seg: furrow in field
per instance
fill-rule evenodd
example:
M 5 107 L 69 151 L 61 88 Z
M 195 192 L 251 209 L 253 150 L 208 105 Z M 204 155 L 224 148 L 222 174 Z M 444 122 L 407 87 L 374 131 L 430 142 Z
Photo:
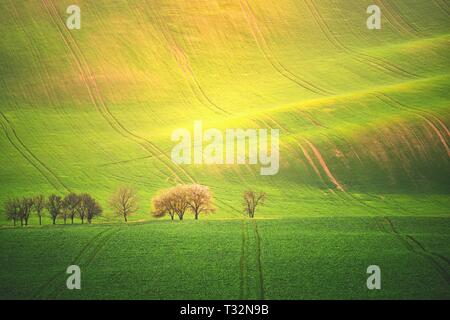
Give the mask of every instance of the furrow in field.
M 335 177 L 330 170 L 325 160 L 322 156 L 320 152 L 315 145 L 308 140 L 304 139 L 307 145 L 310 147 L 323 170 L 331 182 L 335 185 L 337 189 L 344 192 L 345 190 L 343 186 Z
M 34 154 L 22 141 L 17 134 L 14 128 L 4 114 L 0 110 L 0 124 L 6 137 L 9 142 L 23 158 L 35 168 L 54 188 L 60 192 L 71 191 L 51 169 Z
M 392 221 L 388 216 L 384 215 L 380 216 L 380 209 L 374 207 L 358 199 L 353 195 L 344 191 L 344 195 L 346 196 L 348 201 L 354 202 L 363 206 L 368 209 L 368 213 L 372 213 L 377 225 L 382 226 L 380 230 L 386 233 L 395 235 L 400 242 L 404 245 L 407 250 L 416 255 L 418 255 L 428 260 L 434 268 L 437 273 L 448 283 L 450 283 L 450 277 L 446 268 L 443 268 L 435 259 L 437 255 L 426 250 L 424 246 L 419 242 L 415 238 L 413 242 L 419 246 L 420 250 L 419 252 L 409 241 L 412 237 L 405 236 L 399 232 Z M 383 221 L 389 225 L 390 230 L 386 230 Z M 449 260 L 444 257 L 443 261 Z M 341 198 L 341 194 L 337 196 Z M 443 257 L 438 257 L 442 259 Z
M 120 229 L 117 227 L 111 227 L 107 229 L 107 231 L 102 233 L 101 237 L 97 237 L 96 242 L 89 245 L 90 250 L 85 250 L 82 255 L 78 257 L 78 261 L 76 261 L 72 264 L 79 265 L 82 270 L 86 270 L 101 250 L 107 245 L 108 241 L 120 232 Z M 51 292 L 48 294 L 48 298 L 53 299 L 58 299 L 59 294 L 62 292 L 60 284 L 55 284 Z M 67 274 L 63 274 L 62 281 L 64 282 L 65 277 L 67 277 Z M 65 288 L 62 290 L 66 290 Z
M 299 143 L 300 144 L 298 144 L 308 162 L 313 169 L 317 176 L 320 180 L 322 182 L 325 184 L 325 182 L 320 172 L 306 149 Z
M 188 55 L 184 51 L 172 35 L 166 24 L 158 12 L 154 10 L 154 14 L 158 27 L 162 34 L 174 59 L 183 73 L 188 83 L 190 88 L 197 100 L 203 105 L 217 114 L 226 115 L 231 115 L 231 113 L 218 105 L 208 96 L 198 80 L 197 77 L 190 64 Z M 137 14 L 141 15 L 138 10 Z M 147 0 L 145 4 L 148 4 Z M 149 7 L 153 7 L 150 4 Z
M 64 271 L 58 272 L 50 278 L 42 285 L 38 288 L 36 292 L 31 299 L 41 299 L 45 298 L 47 290 L 51 290 L 52 286 L 54 286 L 57 280 L 64 282 L 65 270 Z M 108 228 L 98 233 L 84 245 L 77 255 L 72 259 L 71 263 L 72 265 L 77 264 L 80 259 L 89 249 L 93 247 L 93 243 L 105 233 L 111 230 L 111 228 Z
M 433 3 L 441 10 L 448 15 L 450 15 L 450 10 L 447 6 L 448 2 L 440 0 L 433 0 Z
M 436 136 L 443 146 L 448 156 L 450 157 L 450 150 L 446 139 L 437 126 L 426 116 L 421 113 L 424 113 L 433 118 L 438 120 L 438 122 L 442 127 L 444 131 L 448 134 L 448 129 L 442 121 L 435 116 L 427 112 L 419 111 L 413 108 L 408 107 L 396 100 L 385 94 L 378 92 L 374 94 L 378 99 L 387 104 L 392 106 L 393 105 L 397 107 L 408 111 L 423 119 L 429 126 L 436 135 Z M 417 112 L 412 111 L 416 110 Z
M 406 234 L 405 237 L 412 241 L 414 243 L 423 251 L 427 254 L 431 255 L 441 260 L 448 265 L 450 265 L 450 259 L 444 256 L 433 251 L 429 250 L 419 241 L 411 235 Z M 400 205 L 392 200 L 389 202 L 384 199 L 384 197 L 379 196 L 375 196 L 368 194 L 368 195 L 377 200 L 380 200 L 387 204 L 391 206 L 393 205 L 397 208 L 402 211 L 406 214 L 409 214 L 410 212 Z M 400 233 L 393 223 L 392 220 L 385 216 L 386 220 L 390 225 L 390 227 L 400 234 Z
M 411 235 L 406 235 L 409 239 L 418 245 L 423 251 L 428 253 L 440 259 L 444 262 L 449 266 L 450 266 L 450 259 L 442 255 L 429 250 L 421 243 Z
M 410 109 L 415 111 L 423 116 L 427 116 L 435 120 L 442 128 L 445 132 L 447 136 L 450 136 L 450 132 L 448 128 L 442 120 L 434 114 L 433 113 L 423 109 L 417 107 L 409 106 L 408 106 L 392 97 L 382 93 L 377 92 L 378 95 L 381 95 L 388 100 L 392 102 L 398 106 L 401 107 L 406 110 Z
M 388 72 L 396 76 L 406 77 L 406 78 L 418 76 L 384 60 L 380 58 L 374 57 L 367 54 L 361 53 L 349 48 L 345 45 L 339 40 L 335 37 L 330 28 L 318 10 L 314 1 L 308 0 L 304 0 L 307 6 L 309 11 L 320 28 L 323 33 L 331 44 L 337 49 L 346 53 L 355 60 L 362 63 L 370 65 L 378 69 L 383 71 Z
M 412 236 L 406 237 L 398 231 L 390 218 L 384 215 L 384 218 L 388 223 L 392 231 L 398 238 L 402 240 L 409 249 L 412 252 L 422 256 L 430 261 L 430 262 L 449 285 L 450 283 L 450 275 L 447 268 L 442 267 L 434 258 L 434 255 L 427 251 L 423 245 L 414 238 L 414 243 L 418 244 L 421 251 L 416 250 L 414 246 L 409 243 L 408 239 L 413 239 Z M 449 261 L 445 258 L 445 260 Z
M 20 16 L 14 3 L 14 1 L 10 1 L 11 7 L 13 10 L 13 14 L 12 16 L 16 25 L 20 28 L 22 32 L 25 36 L 29 45 L 30 51 L 31 52 L 42 84 L 43 84 L 46 95 L 50 103 L 55 106 L 57 105 L 55 96 L 52 92 L 49 87 L 48 82 L 51 78 L 47 67 L 45 63 L 42 63 L 42 58 L 40 52 L 36 46 L 35 42 L 25 26 L 23 24 L 23 20 Z M 42 72 L 41 67 L 44 71 L 45 75 L 45 78 Z
M 175 177 L 178 181 L 183 181 L 173 168 L 171 159 L 159 148 L 147 139 L 136 134 L 127 129 L 111 112 L 103 98 L 99 88 L 94 74 L 90 68 L 88 63 L 77 43 L 70 33 L 63 28 L 65 24 L 54 5 L 53 0 L 43 0 L 44 7 L 50 16 L 66 46 L 74 58 L 91 100 L 103 117 L 114 130 L 123 137 L 140 145 L 145 150 L 158 159 Z M 190 181 L 194 181 L 192 177 L 185 170 L 178 166 L 183 173 Z M 161 159 L 162 157 L 165 161 Z
M 258 297 L 259 300 L 264 300 L 265 298 L 265 294 L 264 281 L 262 264 L 261 251 L 261 238 L 258 230 L 258 226 L 256 220 L 252 220 L 252 223 L 255 234 L 256 248 L 256 262 L 258 273 L 259 296 Z
M 304 89 L 319 95 L 332 95 L 333 93 L 293 73 L 289 70 L 276 58 L 266 40 L 258 24 L 257 19 L 252 10 L 248 1 L 246 0 L 240 0 L 240 4 L 252 34 L 260 50 L 265 58 L 280 75 L 293 82 Z
M 389 23 L 395 28 L 403 33 L 408 34 L 414 37 L 420 37 L 419 32 L 415 26 L 411 25 L 404 19 L 402 17 L 399 13 L 398 7 L 396 8 L 395 4 L 391 2 L 383 0 L 374 0 L 374 3 L 380 7 L 382 13 L 386 18 Z
M 243 218 L 241 226 L 241 244 L 240 267 L 240 292 L 239 299 L 244 300 L 248 298 L 248 281 L 247 260 L 248 245 L 247 236 L 248 238 L 247 231 L 247 222 Z

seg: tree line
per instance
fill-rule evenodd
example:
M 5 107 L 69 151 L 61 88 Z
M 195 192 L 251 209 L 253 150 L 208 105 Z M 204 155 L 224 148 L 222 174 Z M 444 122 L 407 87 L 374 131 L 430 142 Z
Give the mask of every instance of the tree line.
M 58 218 L 63 220 L 65 225 L 69 219 L 72 225 L 77 217 L 83 225 L 86 220 L 90 225 L 94 218 L 102 215 L 103 210 L 99 202 L 87 193 L 76 194 L 72 192 L 64 196 L 53 194 L 47 197 L 40 195 L 32 197 L 10 198 L 5 201 L 5 214 L 7 219 L 13 221 L 14 227 L 19 221 L 21 226 L 27 226 L 31 214 L 36 213 L 40 225 L 42 225 L 42 217 L 46 211 L 55 225 Z M 152 198 L 152 215 L 158 219 L 168 215 L 173 221 L 176 216 L 182 221 L 186 212 L 192 213 L 197 221 L 200 215 L 215 212 L 213 192 L 206 186 L 194 183 L 190 185 L 180 185 L 162 191 Z M 138 208 L 138 198 L 135 189 L 129 186 L 121 186 L 110 197 L 109 204 L 115 214 L 123 218 L 126 223 L 129 216 L 137 212 Z M 257 205 L 263 205 L 267 197 L 264 192 L 245 191 L 243 195 L 243 203 L 244 211 L 250 218 L 254 217 Z
M 196 220 L 198 220 L 200 214 L 215 212 L 213 201 L 214 198 L 212 193 L 207 186 L 196 184 L 190 185 L 180 185 L 163 191 L 152 199 L 153 213 L 153 217 L 160 218 L 168 215 L 173 221 L 175 216 L 178 216 L 179 220 L 183 220 L 185 213 L 189 212 L 193 214 Z M 257 192 L 249 190 L 243 193 L 243 203 L 244 211 L 250 218 L 254 218 L 257 206 L 265 204 L 267 196 L 265 192 Z
M 82 223 L 86 220 L 90 224 L 95 217 L 101 215 L 103 211 L 101 205 L 90 195 L 86 193 L 80 194 L 70 193 L 63 197 L 59 195 L 53 194 L 48 197 L 42 195 L 38 195 L 33 197 L 11 198 L 7 199 L 5 203 L 5 214 L 8 220 L 12 220 L 15 226 L 19 220 L 21 226 L 27 226 L 31 214 L 35 212 L 39 220 L 39 225 L 42 225 L 42 218 L 46 210 L 49 215 L 55 225 L 57 218 L 62 218 L 66 225 L 69 218 L 73 225 L 75 217 L 80 218 Z

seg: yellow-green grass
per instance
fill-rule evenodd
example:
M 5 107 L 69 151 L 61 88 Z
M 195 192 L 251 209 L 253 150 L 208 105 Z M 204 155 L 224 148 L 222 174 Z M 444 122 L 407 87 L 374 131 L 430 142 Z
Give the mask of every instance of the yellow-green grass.
M 155 231 L 161 238 L 180 231 L 188 244 L 193 231 L 213 236 L 215 228 L 225 228 L 233 240 L 230 251 L 239 251 L 242 221 L 241 194 L 248 187 L 268 192 L 268 204 L 258 212 L 264 254 L 260 256 L 267 282 L 267 298 L 370 297 L 363 287 L 352 287 L 365 282 L 340 283 L 354 288 L 337 295 L 337 282 L 328 294 L 313 281 L 300 291 L 300 277 L 321 279 L 324 274 L 311 275 L 313 264 L 303 264 L 293 284 L 283 273 L 277 274 L 277 263 L 291 263 L 287 270 L 297 270 L 298 262 L 288 257 L 308 258 L 306 251 L 286 251 L 279 261 L 273 261 L 277 239 L 286 233 L 289 249 L 306 243 L 314 258 L 329 257 L 328 241 L 336 241 L 337 254 L 349 246 L 358 247 L 362 236 L 370 238 L 366 253 L 376 250 L 382 240 L 407 253 L 412 262 L 424 257 L 407 250 L 413 240 L 406 238 L 410 224 L 419 235 L 415 238 L 427 251 L 449 246 L 443 230 L 423 232 L 421 221 L 449 226 L 449 140 L 450 99 L 449 6 L 443 1 L 364 1 L 357 0 L 209 1 L 136 1 L 77 1 L 82 10 L 82 30 L 68 31 L 65 27 L 65 9 L 72 1 L 8 1 L 0 2 L 0 203 L 8 197 L 50 193 L 89 192 L 99 199 L 106 212 L 93 223 L 107 225 L 120 222 L 107 205 L 108 196 L 121 184 L 135 185 L 140 197 L 140 211 L 131 218 L 145 241 L 152 242 Z M 274 176 L 259 176 L 259 166 L 176 166 L 170 158 L 172 130 L 182 127 L 192 129 L 194 119 L 203 121 L 205 128 L 280 128 L 280 172 Z M 217 212 L 201 219 L 198 225 L 187 222 L 189 232 L 166 221 L 157 222 L 150 216 L 151 197 L 163 188 L 192 181 L 209 185 L 215 193 Z M 35 229 L 37 217 L 31 217 L 32 231 L 10 230 L 11 223 L 2 218 L 2 240 L 15 241 L 24 235 L 24 244 L 37 237 L 52 237 L 53 232 L 85 241 L 94 236 L 95 227 L 47 227 Z M 432 270 L 434 290 L 427 295 L 426 286 L 405 286 L 404 297 L 449 297 L 433 265 L 426 257 L 412 273 Z M 191 284 L 186 288 L 200 292 L 180 292 L 179 297 L 238 298 L 236 286 L 222 294 L 220 284 L 211 293 Z M 383 18 L 382 30 L 366 30 L 366 7 L 374 2 L 382 8 Z M 36 255 L 2 243 L 2 249 L 13 261 L 32 262 Z M 115 241 L 123 244 L 123 260 L 137 255 L 128 249 L 135 240 L 122 225 Z M 140 291 L 138 298 L 172 298 L 163 280 L 146 295 Z M 402 217 L 391 221 L 400 235 L 367 226 L 386 217 Z M 314 231 L 327 221 L 336 222 L 336 234 L 329 239 Z M 57 272 L 79 248 L 67 246 L 68 256 L 59 251 L 54 254 L 61 264 L 52 271 Z M 398 270 L 406 263 L 378 251 L 380 260 Z M 356 238 L 344 236 L 353 216 L 361 227 Z M 13 280 L 3 277 L 2 288 L 26 287 L 25 279 Z M 104 294 L 92 290 L 88 297 L 123 297 L 131 292 Z M 393 289 L 373 297 L 402 297 L 402 289 Z M 329 268 L 343 273 L 352 261 L 343 262 Z M 239 268 L 239 257 L 226 262 L 226 269 Z M 252 281 L 249 295 L 242 298 L 254 298 L 259 283 Z M 100 251 L 96 259 L 105 264 L 111 260 Z M 98 272 L 98 281 L 106 281 L 112 274 Z M 1 296 L 22 296 L 5 288 Z M 312 231 L 304 228 L 305 221 L 314 221 Z M 173 254 L 187 260 L 181 248 Z M 163 270 L 168 264 L 163 262 L 153 267 Z M 148 280 L 152 274 L 144 270 L 142 277 Z M 164 251 L 147 248 L 157 256 Z M 434 257 L 443 266 L 449 268 L 444 260 Z M 42 244 L 42 252 L 48 252 L 47 244 Z M 130 268 L 141 269 L 146 265 L 135 265 Z M 201 239 L 191 239 L 205 247 Z M 283 231 L 286 223 L 293 226 Z

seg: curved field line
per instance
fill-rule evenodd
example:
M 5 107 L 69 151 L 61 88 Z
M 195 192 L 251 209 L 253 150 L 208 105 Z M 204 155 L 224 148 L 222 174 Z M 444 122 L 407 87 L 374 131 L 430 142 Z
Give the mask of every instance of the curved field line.
M 418 240 L 414 239 L 414 243 L 419 244 L 420 251 L 416 250 L 412 244 L 407 240 L 412 238 L 412 236 L 407 237 L 400 233 L 397 229 L 392 221 L 389 217 L 384 215 L 380 217 L 379 212 L 380 210 L 365 203 L 356 198 L 350 193 L 344 192 L 345 195 L 365 207 L 374 212 L 373 217 L 377 220 L 381 218 L 388 223 L 392 232 L 404 245 L 406 249 L 415 254 L 423 257 L 427 259 L 438 273 L 443 277 L 446 282 L 450 283 L 450 277 L 447 270 L 439 264 L 434 258 L 434 256 L 439 257 L 435 254 L 430 252 L 431 251 L 424 250 L 425 248 Z M 390 233 L 383 226 L 382 232 Z M 387 203 L 384 199 L 383 201 Z
M 84 261 L 73 262 L 78 265 L 84 270 L 91 264 L 93 260 L 97 255 L 105 246 L 108 240 L 109 240 L 113 237 L 118 233 L 119 233 L 121 229 L 116 227 L 109 227 L 106 231 L 102 233 L 103 236 L 97 238 L 96 242 L 92 248 L 92 250 L 85 250 L 82 255 L 79 255 L 78 259 L 83 259 Z M 55 285 L 51 291 L 47 294 L 47 298 L 58 299 L 59 294 L 61 293 L 59 285 Z M 63 274 L 62 278 L 67 275 Z M 91 246 L 87 247 L 91 249 Z
M 34 168 L 39 171 L 44 178 L 58 191 L 71 191 L 48 166 L 37 157 L 22 141 L 18 136 L 14 128 L 4 114 L 0 110 L 0 123 L 3 129 L 5 135 L 9 142 Z
M 381 9 L 382 13 L 393 27 L 404 33 L 410 34 L 414 37 L 419 37 L 420 35 L 418 31 L 415 27 L 410 24 L 400 16 L 398 8 L 392 2 L 380 0 L 374 0 L 374 3 L 378 5 Z
M 450 151 L 449 147 L 445 138 L 435 124 L 429 119 L 425 116 L 421 114 L 424 111 L 414 112 L 410 109 L 417 110 L 417 109 L 407 107 L 398 101 L 385 94 L 379 92 L 374 94 L 380 101 L 389 105 L 394 105 L 409 112 L 410 112 L 423 119 L 435 133 L 437 137 L 446 150 L 448 156 L 450 157 Z M 443 127 L 443 128 L 448 134 L 448 130 L 444 123 L 438 119 L 438 121 Z M 429 113 L 425 113 L 428 115 L 436 119 L 437 119 L 434 115 L 430 115 Z
M 248 249 L 247 236 L 247 222 L 243 219 L 241 226 L 241 252 L 239 266 L 240 264 L 240 292 L 239 299 L 242 300 L 246 299 L 248 294 L 248 283 L 246 265 L 246 258 Z
M 426 249 L 418 240 L 409 235 L 403 236 L 396 228 L 392 221 L 387 216 L 383 216 L 384 221 L 387 221 L 396 237 L 403 243 L 408 250 L 415 254 L 419 255 L 428 259 L 438 272 L 446 281 L 450 283 L 450 277 L 446 269 L 441 266 L 434 258 L 438 258 L 447 263 L 449 263 L 449 259 L 444 256 L 434 252 Z M 379 228 L 384 232 L 389 233 L 386 229 L 384 225 L 379 219 L 379 210 L 363 202 L 356 198 L 351 194 L 346 192 L 345 190 L 341 190 L 343 194 L 333 192 L 333 194 L 342 200 L 347 202 L 348 200 L 354 201 L 367 208 L 374 212 L 375 221 Z M 412 241 L 417 245 L 418 245 L 422 252 L 417 251 L 409 242 L 408 239 Z M 344 194 L 345 198 L 342 197 Z M 387 203 L 384 199 L 382 200 Z M 316 166 L 313 164 L 314 168 Z M 403 208 L 399 208 L 403 210 Z
M 428 116 L 434 119 L 440 125 L 447 135 L 448 136 L 450 136 L 450 132 L 448 128 L 443 121 L 431 112 L 424 110 L 420 108 L 411 106 L 407 106 L 399 101 L 383 93 L 378 92 L 376 93 L 383 96 L 387 99 L 391 101 L 400 107 L 402 107 L 406 110 L 411 109 Z
M 388 62 L 380 58 L 374 57 L 367 54 L 361 53 L 349 48 L 336 38 L 331 31 L 331 30 L 324 19 L 321 15 L 314 2 L 310 0 L 304 0 L 310 12 L 313 16 L 316 22 L 319 26 L 323 33 L 332 45 L 336 47 L 336 49 L 343 51 L 350 55 L 354 59 L 360 62 L 365 64 L 369 64 L 383 71 L 391 73 L 397 76 L 408 77 L 406 78 L 412 77 L 417 78 L 418 76 L 414 74 Z
M 259 287 L 259 300 L 263 300 L 265 299 L 265 295 L 264 282 L 262 266 L 261 251 L 261 238 L 258 229 L 257 223 L 256 221 L 252 219 L 252 222 L 255 234 L 256 248 L 256 261 L 258 273 Z
M 385 216 L 384 219 L 388 222 L 390 226 L 392 231 L 401 239 L 409 246 L 410 251 L 411 251 L 422 256 L 426 258 L 434 265 L 436 270 L 438 270 L 442 277 L 446 280 L 449 285 L 450 283 L 450 276 L 448 272 L 448 269 L 444 268 L 434 259 L 432 253 L 431 255 L 429 251 L 425 250 L 425 247 L 419 242 L 411 236 L 405 236 L 399 232 L 398 231 L 395 227 L 391 220 L 390 221 L 389 217 Z M 422 251 L 422 252 L 417 251 L 408 241 L 407 238 L 415 240 L 413 242 L 417 244 L 418 244 Z M 443 257 L 438 257 L 441 258 Z
M 64 32 L 63 26 L 65 25 L 52 0 L 41 0 L 45 8 L 51 17 L 53 22 L 57 27 L 59 34 L 74 58 L 89 94 L 91 100 L 103 117 L 116 132 L 125 138 L 138 144 L 152 155 L 158 158 L 163 165 L 180 181 L 183 181 L 172 167 L 173 164 L 168 156 L 159 148 L 147 139 L 136 134 L 127 129 L 110 111 L 100 92 L 95 76 L 90 68 L 88 63 L 76 41 L 72 36 L 70 32 Z M 189 180 L 194 181 L 192 177 L 182 168 L 178 166 L 178 167 L 186 176 Z M 163 161 L 160 156 L 167 159 Z
M 421 243 L 411 235 L 406 235 L 404 236 L 408 238 L 412 241 L 423 251 L 440 259 L 446 263 L 450 265 L 450 260 L 446 257 L 433 251 L 429 250 Z M 374 196 L 370 194 L 367 194 L 370 196 L 375 199 L 380 200 L 387 204 L 394 204 L 396 208 L 406 213 L 407 214 L 409 213 L 405 208 L 401 206 L 397 203 L 392 203 L 392 201 L 388 203 L 383 197 L 378 196 Z M 389 221 L 389 222 L 392 226 L 397 231 L 393 223 L 390 219 L 386 217 Z
M 444 12 L 448 15 L 450 15 L 450 9 L 446 8 L 446 2 L 442 3 L 441 2 L 440 0 L 433 0 L 433 3 Z
M 108 228 L 98 233 L 87 242 L 82 248 L 76 256 L 72 259 L 71 264 L 75 264 L 75 263 L 91 246 L 93 242 L 103 234 L 111 229 L 112 228 Z M 45 295 L 43 291 L 47 288 L 52 285 L 52 284 L 57 278 L 62 276 L 62 272 L 57 272 L 55 275 L 50 278 L 42 285 L 38 288 L 32 299 L 38 299 L 39 297 Z
M 407 249 L 415 254 L 419 255 L 428 259 L 438 272 L 446 281 L 450 283 L 450 277 L 446 269 L 441 266 L 434 258 L 438 258 L 442 260 L 448 264 L 450 260 L 446 258 L 446 257 L 426 249 L 418 240 L 409 235 L 405 236 L 400 233 L 395 227 L 392 221 L 386 216 L 382 216 L 383 221 L 387 221 L 391 229 L 396 236 L 403 243 Z M 389 233 L 379 219 L 379 210 L 363 202 L 356 198 L 351 194 L 342 189 L 343 193 L 347 199 L 343 198 L 340 193 L 332 193 L 337 197 L 344 201 L 352 200 L 350 201 L 355 201 L 361 205 L 375 212 L 374 214 L 375 222 L 380 228 L 383 232 Z M 422 252 L 418 251 L 409 243 L 408 239 L 409 239 L 419 246 Z M 383 201 L 387 203 L 384 199 Z
M 442 255 L 429 250 L 421 243 L 411 235 L 406 235 L 406 237 L 407 237 L 413 241 L 415 243 L 424 251 L 439 258 L 450 266 L 450 259 Z
M 330 180 L 336 187 L 339 190 L 344 192 L 345 190 L 343 186 L 334 176 L 330 170 L 325 160 L 322 156 L 320 152 L 309 140 L 305 139 L 304 139 L 313 152 L 320 165 Z
M 200 103 L 215 113 L 225 115 L 230 115 L 232 114 L 215 103 L 211 99 L 206 93 L 197 78 L 195 73 L 190 65 L 189 58 L 182 48 L 178 44 L 172 35 L 165 22 L 161 18 L 158 12 L 153 10 L 155 14 L 157 24 L 175 60 L 188 82 L 190 88 L 194 95 Z M 132 9 L 138 17 L 143 17 L 140 11 L 133 8 Z M 145 2 L 148 6 L 152 8 L 146 0 Z
M 12 9 L 13 9 L 14 13 L 12 16 L 16 25 L 20 28 L 22 32 L 26 37 L 28 43 L 34 60 L 37 66 L 41 66 L 47 78 L 47 79 L 51 79 L 50 74 L 47 67 L 45 63 L 42 63 L 42 57 L 40 53 L 38 48 L 36 47 L 35 42 L 32 37 L 26 29 L 23 24 L 23 20 L 18 12 L 13 0 L 11 0 L 10 3 Z M 45 80 L 41 70 L 39 67 L 36 67 L 38 71 L 39 77 L 44 87 L 45 92 L 51 104 L 56 106 L 54 94 L 51 94 L 47 81 Z
M 316 85 L 305 79 L 295 74 L 290 71 L 280 62 L 276 58 L 266 41 L 264 36 L 258 24 L 256 17 L 252 10 L 250 5 L 247 0 L 240 0 L 240 4 L 244 14 L 253 36 L 260 50 L 265 58 L 280 75 L 293 82 L 304 89 L 319 95 L 332 95 L 333 93 Z
M 324 184 L 325 182 L 320 172 L 309 154 L 305 148 L 299 143 L 298 144 L 302 151 L 305 157 L 310 165 L 311 166 L 318 177 Z

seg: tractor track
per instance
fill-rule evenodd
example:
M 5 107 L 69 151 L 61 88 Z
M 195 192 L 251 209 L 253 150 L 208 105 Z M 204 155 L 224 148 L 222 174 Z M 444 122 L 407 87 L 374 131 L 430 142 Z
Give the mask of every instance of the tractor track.
M 393 234 L 404 246 L 408 250 L 412 253 L 416 255 L 420 256 L 428 260 L 437 272 L 446 282 L 450 284 L 450 276 L 447 269 L 443 267 L 437 262 L 435 258 L 441 259 L 448 263 L 448 259 L 440 255 L 430 251 L 426 249 L 424 245 L 410 235 L 405 235 L 399 232 L 395 226 L 393 222 L 388 216 L 384 215 L 380 216 L 379 212 L 380 210 L 356 198 L 350 193 L 344 192 L 344 194 L 352 200 L 361 205 L 372 211 L 373 215 L 372 215 L 377 222 L 376 223 L 383 226 L 381 230 L 382 231 L 388 234 Z M 383 224 L 383 221 L 387 222 L 389 226 L 390 230 L 386 230 Z M 419 247 L 418 251 L 413 244 L 411 244 L 409 239 Z M 387 203 L 384 199 L 383 202 Z
M 380 228 L 380 230 L 386 233 L 394 234 L 405 247 L 408 250 L 414 254 L 421 256 L 427 259 L 438 273 L 442 276 L 446 282 L 450 283 L 450 276 L 447 270 L 438 263 L 435 258 L 438 258 L 448 264 L 449 260 L 446 257 L 426 249 L 424 245 L 420 243 L 417 239 L 410 235 L 404 235 L 398 231 L 391 219 L 388 216 L 384 215 L 380 217 L 379 210 L 358 199 L 351 194 L 342 189 L 335 193 L 332 189 L 328 189 L 337 197 L 346 202 L 350 201 L 358 203 L 367 208 L 374 218 L 376 223 Z M 391 230 L 387 230 L 384 226 L 383 221 L 387 222 Z M 419 247 L 419 251 L 409 242 L 411 241 Z M 382 201 L 388 204 L 383 198 Z M 321 177 L 320 173 L 318 177 Z M 322 181 L 324 183 L 323 178 Z
M 22 141 L 17 134 L 14 128 L 10 122 L 0 110 L 0 124 L 6 137 L 9 142 L 23 158 L 37 170 L 54 188 L 60 192 L 65 191 L 70 192 L 70 188 L 66 186 L 54 172 L 32 152 Z
M 414 74 L 388 62 L 380 58 L 375 57 L 367 54 L 361 53 L 349 48 L 345 45 L 333 35 L 330 28 L 322 16 L 317 8 L 316 4 L 311 0 L 304 0 L 307 6 L 309 11 L 318 25 L 322 32 L 328 40 L 335 48 L 348 54 L 355 60 L 364 64 L 369 64 L 376 68 L 385 72 L 388 72 L 396 76 L 408 78 L 412 77 L 417 78 L 418 76 Z
M 145 150 L 153 156 L 159 159 L 162 164 L 168 169 L 170 173 L 174 175 L 177 180 L 182 181 L 170 164 L 170 158 L 159 148 L 147 139 L 132 132 L 123 125 L 111 112 L 103 98 L 97 83 L 95 76 L 91 70 L 87 61 L 77 43 L 75 39 L 72 37 L 70 32 L 66 32 L 61 26 L 64 22 L 58 12 L 52 0 L 42 0 L 42 4 L 56 26 L 60 35 L 66 46 L 69 50 L 75 61 L 86 88 L 93 103 L 97 109 L 113 130 L 123 137 L 139 145 Z M 187 172 L 181 168 L 180 169 L 191 181 L 191 178 Z M 161 155 L 165 158 L 167 158 L 165 162 L 158 156 Z
M 439 124 L 448 136 L 449 136 L 449 131 L 446 125 L 439 118 L 432 114 L 428 112 L 422 110 L 407 106 L 393 98 L 383 93 L 378 92 L 373 95 L 384 103 L 392 107 L 396 107 L 407 111 L 415 115 L 424 120 L 436 135 L 436 136 L 443 146 L 449 158 L 450 156 L 450 150 L 448 145 L 447 140 L 439 128 Z M 437 126 L 430 118 L 434 119 L 438 124 Z
M 386 216 L 382 217 L 388 222 L 392 231 L 405 245 L 410 251 L 423 257 L 427 259 L 435 268 L 448 284 L 450 284 L 450 275 L 447 268 L 442 267 L 435 259 L 434 256 L 444 260 L 448 265 L 448 259 L 446 258 L 426 250 L 424 246 L 416 239 L 409 235 L 406 236 L 398 231 L 390 218 Z M 412 240 L 415 244 L 419 246 L 420 251 L 416 250 L 414 246 L 408 241 L 408 239 Z
M 247 236 L 248 238 L 247 231 L 247 222 L 243 219 L 241 226 L 241 239 L 242 237 L 241 245 L 240 266 L 240 293 L 239 298 L 240 300 L 244 300 L 248 298 L 248 292 L 249 288 L 248 286 L 246 258 L 248 249 Z
M 184 51 L 178 44 L 172 35 L 165 22 L 161 18 L 158 12 L 154 11 L 151 4 L 149 5 L 147 0 L 144 0 L 148 7 L 152 8 L 155 14 L 157 25 L 162 34 L 174 59 L 184 75 L 193 94 L 199 102 L 214 113 L 222 115 L 232 115 L 232 114 L 212 101 L 210 97 L 208 96 L 198 80 L 190 64 L 188 55 Z M 134 10 L 135 15 L 142 17 L 142 14 L 138 10 Z
M 118 227 L 109 227 L 106 232 L 104 232 L 102 236 L 96 241 L 92 250 L 85 250 L 82 256 L 79 256 L 78 259 L 83 259 L 80 261 L 74 261 L 73 264 L 79 265 L 82 271 L 86 270 L 90 266 L 92 262 L 100 251 L 107 245 L 107 242 L 122 230 Z M 47 297 L 50 298 L 57 299 L 61 292 L 59 285 L 55 285 L 52 290 Z M 65 273 L 63 278 L 67 276 Z
M 446 8 L 446 3 L 441 3 L 441 0 L 433 0 L 433 3 L 444 12 L 448 15 L 450 15 L 450 9 L 448 8 Z
M 293 73 L 282 64 L 275 56 L 273 52 L 265 39 L 264 35 L 259 26 L 255 15 L 253 12 L 249 3 L 247 0 L 240 0 L 240 4 L 243 12 L 251 31 L 254 38 L 258 46 L 264 57 L 279 74 L 290 81 L 296 84 L 302 88 L 318 95 L 326 96 L 328 95 L 332 95 L 333 93 L 316 85 L 309 81 Z
M 420 37 L 420 33 L 418 29 L 407 21 L 403 19 L 401 15 L 395 13 L 399 13 L 399 11 L 395 4 L 389 1 L 383 0 L 374 0 L 374 3 L 380 7 L 384 15 L 388 21 L 393 27 L 402 32 L 410 35 L 414 37 Z
M 261 238 L 258 230 L 258 226 L 256 220 L 252 220 L 253 227 L 255 235 L 256 247 L 256 262 L 258 273 L 259 295 L 258 299 L 260 300 L 264 300 L 265 299 L 265 295 L 264 282 L 262 265 L 261 252 Z
M 32 297 L 32 299 L 36 299 L 45 298 L 45 291 L 51 288 L 59 278 L 63 279 L 66 274 L 64 269 L 64 272 L 58 272 L 53 276 L 47 280 L 44 284 L 40 286 L 36 292 Z M 112 229 L 112 227 L 106 229 L 101 231 L 98 233 L 88 241 L 86 243 L 75 257 L 71 260 L 71 264 L 76 264 L 82 257 L 92 246 L 97 240 L 99 237 L 101 240 L 101 236 L 106 233 Z

